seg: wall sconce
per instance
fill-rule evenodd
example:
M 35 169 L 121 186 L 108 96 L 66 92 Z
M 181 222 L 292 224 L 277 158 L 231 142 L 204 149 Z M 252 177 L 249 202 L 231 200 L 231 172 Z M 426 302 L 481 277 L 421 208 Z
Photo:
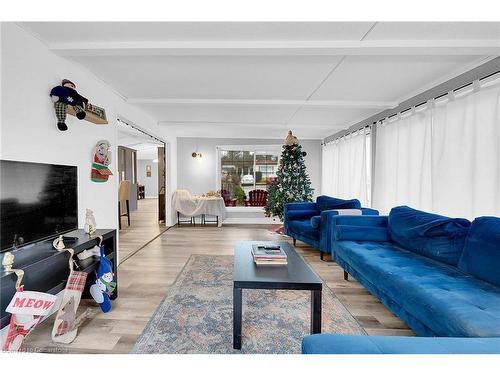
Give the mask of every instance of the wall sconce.
M 202 156 L 203 155 L 199 152 L 193 152 L 191 156 L 194 158 L 201 158 Z

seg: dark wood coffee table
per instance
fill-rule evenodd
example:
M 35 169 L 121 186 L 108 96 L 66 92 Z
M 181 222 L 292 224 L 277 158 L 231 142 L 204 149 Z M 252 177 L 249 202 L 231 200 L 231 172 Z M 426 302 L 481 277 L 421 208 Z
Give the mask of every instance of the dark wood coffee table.
M 242 241 L 235 244 L 233 287 L 233 349 L 241 349 L 242 307 L 242 289 L 268 289 L 291 290 L 311 290 L 311 333 L 321 333 L 322 282 L 306 262 L 296 252 L 289 243 L 281 241 Z M 265 265 L 257 266 L 253 261 L 251 252 L 253 244 L 279 244 L 287 254 L 288 260 L 288 265 Z

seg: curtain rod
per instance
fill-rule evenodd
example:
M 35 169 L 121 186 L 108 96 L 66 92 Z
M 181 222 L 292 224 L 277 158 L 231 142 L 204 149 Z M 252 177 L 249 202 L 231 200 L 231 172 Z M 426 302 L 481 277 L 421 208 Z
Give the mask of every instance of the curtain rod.
M 321 144 L 322 146 L 336 141 L 340 139 L 353 134 L 361 130 L 369 128 L 370 130 L 372 126 L 372 124 L 368 124 L 363 127 L 356 130 L 350 131 L 346 130 L 346 133 L 342 133 L 341 136 L 338 132 L 339 136 L 333 139 L 326 141 L 326 139 L 321 142 Z
M 357 131 L 367 126 L 371 126 L 388 117 L 391 117 L 399 113 L 423 104 L 430 100 L 446 95 L 451 91 L 457 91 L 471 84 L 475 81 L 485 79 L 500 72 L 500 56 L 489 61 L 456 77 L 414 96 L 402 102 L 397 106 L 391 109 L 387 109 L 355 124 L 346 129 L 333 134 L 327 137 L 323 141 L 324 144 L 328 143 L 347 134 Z
M 130 127 L 139 132 L 163 144 L 167 143 L 166 142 L 150 134 L 136 126 L 131 124 L 120 118 L 117 118 L 117 120 L 125 125 Z

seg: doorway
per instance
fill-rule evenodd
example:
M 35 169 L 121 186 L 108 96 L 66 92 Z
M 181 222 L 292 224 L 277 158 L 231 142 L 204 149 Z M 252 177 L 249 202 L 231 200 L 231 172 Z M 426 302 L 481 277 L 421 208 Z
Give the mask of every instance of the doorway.
M 122 263 L 143 248 L 167 229 L 165 225 L 166 209 L 165 201 L 166 181 L 165 142 L 147 133 L 141 129 L 122 120 L 117 121 L 119 192 L 118 190 L 119 219 L 120 223 L 119 230 L 119 263 Z

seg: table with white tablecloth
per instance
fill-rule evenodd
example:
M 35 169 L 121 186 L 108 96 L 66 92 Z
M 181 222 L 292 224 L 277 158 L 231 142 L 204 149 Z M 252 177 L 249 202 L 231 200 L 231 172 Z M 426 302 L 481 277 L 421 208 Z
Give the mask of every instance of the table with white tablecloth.
M 218 226 L 222 226 L 222 221 L 226 218 L 227 214 L 226 208 L 222 197 L 200 197 L 191 195 L 189 191 L 185 190 L 177 190 L 173 193 L 172 200 L 172 209 L 185 216 L 192 217 L 203 215 L 210 215 L 216 217 Z

